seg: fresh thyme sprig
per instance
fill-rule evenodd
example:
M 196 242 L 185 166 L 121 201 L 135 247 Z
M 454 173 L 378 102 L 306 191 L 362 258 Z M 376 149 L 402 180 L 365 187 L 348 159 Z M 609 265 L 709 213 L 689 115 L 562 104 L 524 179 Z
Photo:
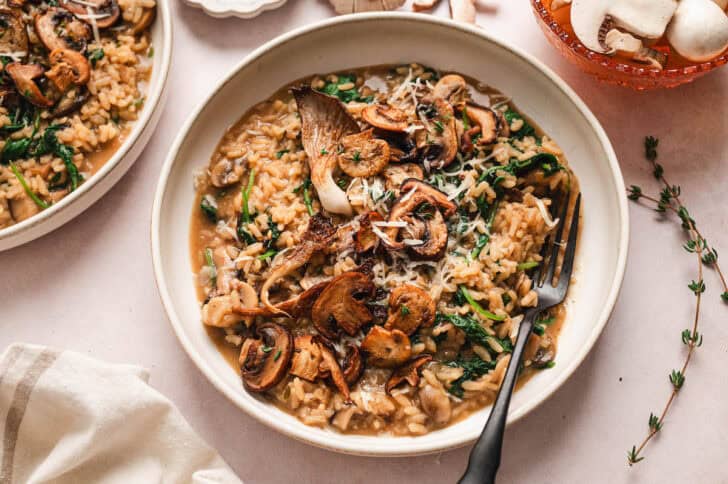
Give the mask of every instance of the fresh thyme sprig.
M 687 285 L 695 297 L 695 311 L 691 329 L 684 329 L 681 334 L 681 340 L 688 348 L 682 367 L 678 370 L 673 369 L 669 375 L 669 379 L 672 389 L 669 397 L 659 417 L 651 412 L 648 421 L 649 432 L 639 445 L 633 445 L 628 452 L 628 464 L 631 466 L 643 460 L 642 452 L 651 439 L 662 429 L 667 414 L 675 398 L 685 383 L 686 371 L 695 349 L 702 345 L 703 337 L 698 331 L 702 296 L 706 289 L 703 277 L 703 267 L 714 267 L 724 289 L 720 297 L 728 303 L 728 286 L 719 265 L 717 251 L 711 247 L 698 229 L 695 221 L 680 199 L 681 189 L 678 185 L 672 185 L 666 180 L 664 167 L 657 162 L 657 149 L 659 140 L 649 135 L 645 140 L 645 157 L 652 165 L 653 175 L 663 186 L 659 198 L 644 194 L 640 186 L 632 185 L 628 190 L 628 198 L 634 201 L 646 201 L 654 204 L 654 210 L 660 213 L 673 213 L 677 215 L 688 238 L 683 248 L 688 252 L 696 255 L 698 278 Z

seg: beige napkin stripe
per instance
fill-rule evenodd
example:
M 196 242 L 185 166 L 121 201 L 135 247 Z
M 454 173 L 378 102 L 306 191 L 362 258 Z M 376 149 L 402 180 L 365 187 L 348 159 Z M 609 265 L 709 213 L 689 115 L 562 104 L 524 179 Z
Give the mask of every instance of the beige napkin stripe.
M 3 438 L 3 449 L 2 462 L 0 466 L 0 484 L 12 484 L 14 455 L 20 427 L 31 394 L 39 378 L 58 358 L 59 352 L 52 350 L 44 349 L 25 372 L 16 386 L 12 401 L 7 413 Z M 13 363 L 20 355 L 23 348 L 19 348 L 17 354 L 11 353 L 6 361 L 10 360 L 7 367 L 11 367 Z M 2 374 L 7 373 L 3 370 Z

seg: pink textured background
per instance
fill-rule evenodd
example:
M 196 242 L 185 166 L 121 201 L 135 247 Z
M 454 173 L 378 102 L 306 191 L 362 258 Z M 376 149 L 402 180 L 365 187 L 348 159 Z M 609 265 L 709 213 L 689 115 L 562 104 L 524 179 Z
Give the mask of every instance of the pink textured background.
M 468 449 L 417 458 L 376 459 L 341 456 L 287 439 L 248 417 L 215 391 L 184 354 L 166 320 L 153 280 L 149 242 L 150 210 L 158 173 L 169 145 L 183 121 L 216 81 L 257 45 L 291 29 L 332 15 L 323 0 L 291 0 L 285 7 L 252 20 L 218 20 L 173 1 L 175 50 L 169 87 L 171 95 L 157 131 L 136 165 L 107 196 L 67 226 L 26 246 L 0 254 L 1 348 L 17 340 L 76 350 L 108 361 L 139 363 L 151 369 L 152 384 L 173 400 L 203 437 L 216 448 L 247 483 L 400 482 L 437 483 L 456 481 L 465 464 Z M 720 303 L 717 280 L 709 270 L 705 278 L 708 288 L 702 326 L 705 340 L 689 370 L 684 390 L 675 403 L 662 434 L 646 451 L 647 460 L 632 470 L 626 467 L 626 450 L 646 433 L 648 412 L 660 410 L 669 391 L 668 372 L 682 362 L 681 330 L 689 326 L 693 301 L 686 284 L 696 276 L 694 260 L 681 249 L 682 236 L 676 223 L 662 223 L 652 211 L 630 204 L 632 236 L 628 268 L 623 289 L 611 321 L 590 356 L 562 389 L 533 413 L 508 429 L 499 483 L 728 483 L 728 376 L 728 307 Z M 713 73 L 691 85 L 669 91 L 638 93 L 597 84 L 561 59 L 544 41 L 526 1 L 492 1 L 495 11 L 478 14 L 483 28 L 534 54 L 569 82 L 600 119 L 615 147 L 627 184 L 636 183 L 655 193 L 655 183 L 642 156 L 641 145 L 644 134 L 660 136 L 660 158 L 672 180 L 682 185 L 684 198 L 707 238 L 721 251 L 728 255 L 727 133 L 728 69 Z M 445 2 L 437 10 L 437 15 L 448 15 Z

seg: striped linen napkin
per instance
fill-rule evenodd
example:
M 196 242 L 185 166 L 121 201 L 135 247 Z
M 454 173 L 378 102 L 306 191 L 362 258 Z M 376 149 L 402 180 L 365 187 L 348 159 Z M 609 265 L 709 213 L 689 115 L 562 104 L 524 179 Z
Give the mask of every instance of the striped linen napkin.
M 147 384 L 149 374 L 140 367 L 105 363 L 70 351 L 61 351 L 33 345 L 13 344 L 0 356 L 0 437 L 2 441 L 0 472 L 0 484 L 23 483 L 187 483 L 200 484 L 241 482 L 217 453 L 199 438 L 172 403 Z

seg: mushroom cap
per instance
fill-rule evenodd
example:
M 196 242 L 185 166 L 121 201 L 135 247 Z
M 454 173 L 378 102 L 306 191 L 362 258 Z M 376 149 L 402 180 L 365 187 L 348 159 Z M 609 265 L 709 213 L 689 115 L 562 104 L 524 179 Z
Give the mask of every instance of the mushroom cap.
M 314 335 L 307 334 L 305 335 L 297 336 L 294 341 L 294 349 L 289 372 L 290 374 L 311 382 L 315 381 L 319 376 L 319 367 L 323 359 L 321 348 Z
M 677 7 L 677 0 L 616 0 L 612 1 L 580 0 L 573 0 L 571 8 L 571 24 L 577 37 L 590 50 L 601 53 L 608 53 L 609 49 L 603 42 L 605 34 L 610 30 L 612 26 L 617 26 L 642 38 L 657 39 L 663 35 L 667 26 Z
M 304 149 L 308 157 L 311 179 L 323 208 L 332 213 L 351 215 L 353 212 L 345 193 L 336 183 L 333 178 L 333 171 L 337 164 L 336 149 L 343 137 L 360 131 L 356 122 L 337 98 L 314 90 L 309 85 L 291 89 L 296 101 L 301 119 L 301 138 Z
M 380 222 L 384 220 L 382 216 L 377 212 L 373 211 L 365 214 L 360 217 L 360 225 L 355 237 L 355 248 L 357 253 L 361 253 L 373 251 L 379 244 L 379 237 L 372 231 L 372 222 Z
M 375 287 L 369 277 L 359 272 L 346 272 L 334 278 L 323 291 L 312 307 L 311 313 L 313 324 L 319 332 L 328 338 L 335 339 L 338 333 L 337 327 L 341 328 L 348 334 L 352 336 L 356 335 L 362 326 L 372 321 L 372 314 L 362 300 L 365 298 L 370 299 L 374 296 Z
M 393 191 L 397 197 L 400 195 L 400 188 L 403 182 L 411 178 L 421 180 L 424 178 L 424 173 L 422 169 L 419 165 L 412 163 L 402 163 L 400 164 L 391 164 L 386 167 L 383 173 L 386 189 Z
M 428 131 L 428 135 L 429 141 L 426 147 L 424 157 L 425 161 L 436 168 L 443 168 L 449 165 L 456 157 L 458 150 L 458 138 L 453 106 L 449 102 L 442 98 L 438 97 L 434 99 L 433 105 L 436 115 L 430 124 Z
M 328 374 L 334 385 L 344 397 L 345 401 L 350 401 L 350 394 L 348 385 L 340 366 L 334 355 L 333 351 L 324 344 L 321 344 L 322 358 L 322 362 L 319 369 Z
M 85 0 L 85 3 L 90 3 L 95 6 L 90 7 L 92 15 L 99 15 L 100 17 L 95 19 L 96 24 L 99 29 L 104 29 L 109 27 L 116 23 L 120 16 L 120 9 L 116 0 Z M 69 11 L 75 14 L 85 16 L 90 14 L 86 5 L 78 3 L 72 0 L 60 0 L 60 6 Z M 90 24 L 92 23 L 90 19 L 84 19 L 84 21 Z
M 75 85 L 81 86 L 85 84 L 89 81 L 91 68 L 87 58 L 82 54 L 76 51 L 70 49 L 58 48 L 50 52 L 48 59 L 52 67 L 45 76 L 53 82 L 60 92 L 66 92 L 70 86 Z
M 467 104 L 464 108 L 468 118 L 479 127 L 481 136 L 478 140 L 478 145 L 484 145 L 494 143 L 501 132 L 502 126 L 502 118 L 493 110 L 487 107 L 482 106 L 478 106 L 474 104 Z
M 345 380 L 349 385 L 353 385 L 358 381 L 362 374 L 364 369 L 364 364 L 358 347 L 353 344 L 347 344 L 347 350 L 344 362 L 344 370 L 343 372 Z
M 246 389 L 253 392 L 262 392 L 268 390 L 280 382 L 285 375 L 293 353 L 294 341 L 289 331 L 282 325 L 268 321 L 258 326 L 256 331 L 259 339 L 247 339 L 242 347 L 240 357 L 241 376 Z
M 395 370 L 388 380 L 385 386 L 386 393 L 390 394 L 393 389 L 406 382 L 414 388 L 418 385 L 420 378 L 419 372 L 423 366 L 432 361 L 432 356 L 427 354 L 418 356 L 411 360 L 405 365 Z
M 20 56 L 23 60 L 28 54 L 28 37 L 24 21 L 22 16 L 22 12 L 12 9 L 0 7 L 0 21 L 4 22 L 4 27 L 0 36 L 0 53 L 12 53 L 16 55 L 21 52 L 25 54 Z
M 368 362 L 375 366 L 389 368 L 401 365 L 407 361 L 411 355 L 411 344 L 407 335 L 403 332 L 397 329 L 389 330 L 378 325 L 374 325 L 361 343 L 361 349 L 368 354 Z
M 338 163 L 340 168 L 348 175 L 354 177 L 368 177 L 376 175 L 382 171 L 388 163 L 390 158 L 390 149 L 387 142 L 373 137 L 373 130 L 370 129 L 362 132 L 348 135 L 343 138 L 341 142 L 341 151 L 338 155 Z
M 429 327 L 434 323 L 436 310 L 434 302 L 427 292 L 416 286 L 409 284 L 404 284 L 394 289 L 390 294 L 387 320 L 384 326 L 387 329 L 397 329 L 403 332 L 409 336 L 415 332 L 419 327 Z
M 432 94 L 433 98 L 441 98 L 447 101 L 450 101 L 452 96 L 467 90 L 467 84 L 464 78 L 457 74 L 449 74 L 440 78 L 433 89 Z
M 728 16 L 719 6 L 710 0 L 681 0 L 667 30 L 667 38 L 673 48 L 682 56 L 694 62 L 705 62 L 718 56 L 728 48 Z
M 76 51 L 85 52 L 87 41 L 91 38 L 92 34 L 90 26 L 78 19 L 72 14 L 65 10 L 52 7 L 42 14 L 37 14 L 34 19 L 34 25 L 36 33 L 41 41 L 49 51 L 60 48 L 78 50 Z
M 366 107 L 362 112 L 362 119 L 369 124 L 377 128 L 388 131 L 401 132 L 406 131 L 409 126 L 409 117 L 406 112 L 398 108 L 392 106 L 380 104 L 373 104 Z

